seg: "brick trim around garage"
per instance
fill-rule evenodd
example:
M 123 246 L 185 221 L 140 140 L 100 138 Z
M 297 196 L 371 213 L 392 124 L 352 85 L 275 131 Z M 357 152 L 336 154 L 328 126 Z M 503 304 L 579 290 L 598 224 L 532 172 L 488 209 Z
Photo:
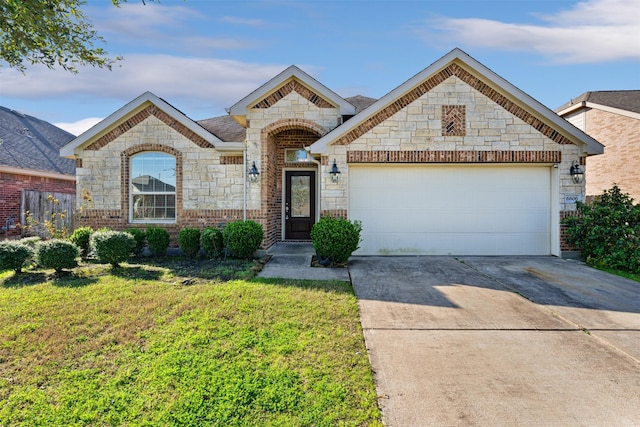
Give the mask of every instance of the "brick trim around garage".
M 561 151 L 499 151 L 495 150 L 489 151 L 475 151 L 471 150 L 457 151 L 450 150 L 422 151 L 418 150 L 410 151 L 347 151 L 347 163 L 561 163 Z

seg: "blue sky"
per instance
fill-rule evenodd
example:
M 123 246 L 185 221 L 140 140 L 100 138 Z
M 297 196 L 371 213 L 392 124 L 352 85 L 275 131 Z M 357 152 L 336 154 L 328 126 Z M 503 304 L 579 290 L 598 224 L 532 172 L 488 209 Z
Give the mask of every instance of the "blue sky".
M 76 75 L 31 65 L 25 75 L 3 65 L 0 69 L 0 105 L 55 123 L 77 135 L 148 89 L 195 120 L 224 115 L 224 110 L 293 63 L 343 97 L 359 94 L 379 98 L 457 46 L 552 110 L 586 91 L 640 89 L 640 0 L 509 0 L 489 1 L 467 0 L 382 1 L 349 0 L 325 1 L 162 0 L 161 4 L 132 0 L 116 9 L 109 0 L 91 0 L 84 10 L 106 42 L 105 48 L 111 56 L 125 57 L 111 71 L 85 67 Z

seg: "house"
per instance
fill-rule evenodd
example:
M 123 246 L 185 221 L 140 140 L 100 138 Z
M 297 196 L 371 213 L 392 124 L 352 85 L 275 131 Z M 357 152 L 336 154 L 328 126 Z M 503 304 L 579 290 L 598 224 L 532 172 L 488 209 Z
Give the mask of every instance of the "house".
M 308 240 L 312 225 L 323 216 L 345 217 L 363 222 L 360 255 L 405 254 L 561 255 L 570 248 L 562 241 L 561 218 L 574 212 L 576 200 L 584 197 L 584 183 L 576 183 L 570 173 L 572 164 L 584 165 L 587 156 L 603 153 L 602 145 L 459 49 L 453 50 L 378 100 L 362 97 L 345 99 L 293 65 L 228 108 L 228 116 L 195 122 L 154 94 L 144 93 L 62 148 L 61 155 L 77 160 L 77 192 L 91 191 L 94 207 L 83 212 L 82 222 L 94 227 L 107 226 L 122 229 L 151 223 L 164 225 L 174 235 L 183 227 L 221 226 L 236 219 L 252 219 L 264 225 L 264 249 L 279 241 Z M 133 180 L 142 175 L 152 175 L 169 186 L 155 191 L 138 191 Z M 135 204 L 149 207 L 139 215 Z
M 590 136 L 604 144 L 606 148 L 603 155 L 590 157 L 586 161 L 586 193 L 587 197 L 598 195 L 617 184 L 622 191 L 629 194 L 636 202 L 640 201 L 640 171 L 636 166 L 640 160 L 640 90 L 620 90 L 618 91 L 602 91 L 586 92 L 558 108 L 556 112 Z
M 0 107 L 0 225 L 1 229 L 0 238 L 20 235 L 21 231 L 17 224 L 24 222 L 24 211 L 21 207 L 25 191 L 41 192 L 43 194 L 75 194 L 75 161 L 59 157 L 59 150 L 75 137 L 71 134 L 47 122 L 4 107 Z

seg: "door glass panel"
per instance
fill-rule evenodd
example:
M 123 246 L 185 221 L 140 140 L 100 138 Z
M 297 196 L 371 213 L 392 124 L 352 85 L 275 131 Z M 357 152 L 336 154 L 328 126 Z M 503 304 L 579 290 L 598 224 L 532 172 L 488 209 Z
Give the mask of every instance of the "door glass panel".
M 310 176 L 291 176 L 291 216 L 299 218 L 302 217 L 311 217 L 310 206 Z

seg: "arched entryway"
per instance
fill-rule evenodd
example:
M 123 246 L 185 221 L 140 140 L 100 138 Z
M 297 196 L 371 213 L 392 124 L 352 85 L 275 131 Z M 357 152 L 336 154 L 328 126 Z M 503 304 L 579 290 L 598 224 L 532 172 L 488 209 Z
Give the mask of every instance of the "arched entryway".
M 268 247 L 280 240 L 309 240 L 310 227 L 317 221 L 317 205 L 318 201 L 317 180 L 318 165 L 313 160 L 306 160 L 301 151 L 296 155 L 297 150 L 303 150 L 321 137 L 325 132 L 323 128 L 314 122 L 298 119 L 278 121 L 264 128 L 262 133 L 261 178 L 262 210 L 265 214 L 265 245 Z

